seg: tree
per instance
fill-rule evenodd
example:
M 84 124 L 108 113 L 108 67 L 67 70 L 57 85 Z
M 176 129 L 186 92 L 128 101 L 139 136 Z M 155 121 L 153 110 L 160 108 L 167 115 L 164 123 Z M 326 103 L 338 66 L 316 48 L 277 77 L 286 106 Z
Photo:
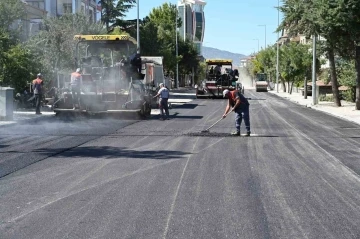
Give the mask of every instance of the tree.
M 358 16 L 360 9 L 360 3 L 356 0 L 334 0 L 330 1 L 318 0 L 284 0 L 284 4 L 280 9 L 284 14 L 284 18 L 278 30 L 283 29 L 289 30 L 290 35 L 304 34 L 307 36 L 321 36 L 325 38 L 324 51 L 325 51 L 330 63 L 330 70 L 333 93 L 335 103 L 337 106 L 341 106 L 340 97 L 338 87 L 339 86 L 335 67 L 335 57 L 338 56 L 346 58 L 353 57 L 355 48 L 355 40 L 359 39 L 360 31 L 360 19 Z
M 169 72 L 175 72 L 176 64 L 178 61 L 179 65 L 179 71 L 187 71 L 182 67 L 186 67 L 184 64 L 180 66 L 181 59 L 188 56 L 186 56 L 186 51 L 191 48 L 184 46 L 189 43 L 184 43 L 179 40 L 178 48 L 179 50 L 179 56 L 176 60 L 176 39 L 175 37 L 176 33 L 175 31 L 177 23 L 177 27 L 181 27 L 181 22 L 180 18 L 176 19 L 176 13 L 177 9 L 175 4 L 165 3 L 158 8 L 153 8 L 149 15 L 149 24 L 157 35 L 157 40 L 155 44 L 159 45 L 158 46 L 157 51 L 157 55 L 160 55 L 164 57 L 164 69 Z M 152 40 L 153 42 L 156 36 L 152 33 Z M 141 44 L 144 45 L 144 42 Z
M 351 61 L 343 60 L 337 62 L 337 72 L 339 77 L 339 81 L 341 85 L 349 87 L 348 88 L 348 89 L 344 94 L 343 96 L 345 100 L 353 102 L 355 101 L 355 94 L 356 80 L 356 76 L 355 61 L 353 60 Z
M 14 22 L 17 20 L 21 20 L 25 14 L 25 7 L 24 3 L 20 0 L 8 0 L 6 1 L 0 1 L 0 28 L 5 30 L 8 31 L 19 30 L 15 28 L 14 27 Z
M 15 88 L 15 92 L 18 91 L 22 91 L 26 85 L 38 71 L 41 67 L 29 50 L 20 43 L 14 43 L 12 39 L 9 34 L 2 29 L 0 29 L 0 85 L 9 86 Z
M 136 3 L 136 0 L 99 0 L 98 4 L 101 4 L 102 9 L 101 14 L 101 18 L 103 22 L 106 26 L 106 30 L 109 31 L 111 25 L 116 22 L 117 19 L 125 17 L 125 14 L 132 8 L 134 3 Z
M 22 44 L 17 36 L 21 29 L 15 24 L 17 20 L 21 20 L 24 15 L 25 10 L 23 1 L 18 0 L 0 1 L 0 85 L 9 86 L 15 88 L 15 91 L 22 91 L 26 85 L 27 82 L 31 80 L 39 69 L 41 68 L 34 56 L 27 47 Z
M 45 79 L 54 78 L 50 73 L 54 74 L 59 70 L 65 70 L 67 71 L 74 70 L 75 66 L 75 49 L 76 41 L 73 40 L 74 35 L 83 34 L 99 34 L 104 33 L 104 29 L 101 23 L 92 23 L 84 14 L 66 14 L 58 18 L 48 18 L 44 19 L 44 29 L 30 40 L 27 45 L 35 55 L 35 58 L 40 62 L 43 67 L 43 72 L 47 72 L 51 75 L 45 75 Z

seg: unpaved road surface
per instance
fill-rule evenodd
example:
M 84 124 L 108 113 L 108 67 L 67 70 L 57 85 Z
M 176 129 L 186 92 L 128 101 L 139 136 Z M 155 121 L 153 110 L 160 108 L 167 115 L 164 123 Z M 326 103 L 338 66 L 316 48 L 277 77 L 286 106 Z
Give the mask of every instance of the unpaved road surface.
M 269 94 L 246 91 L 245 96 L 250 98 L 252 137 L 228 137 L 234 126 L 233 115 L 228 116 L 206 134 L 198 133 L 220 118 L 223 113 L 226 100 L 196 100 L 171 110 L 173 118 L 167 121 L 159 121 L 156 117 L 143 121 L 99 119 L 77 119 L 71 120 L 53 119 L 42 122 L 0 128 L 0 238 L 155 238 L 315 238 L 360 238 L 360 126 L 292 103 Z

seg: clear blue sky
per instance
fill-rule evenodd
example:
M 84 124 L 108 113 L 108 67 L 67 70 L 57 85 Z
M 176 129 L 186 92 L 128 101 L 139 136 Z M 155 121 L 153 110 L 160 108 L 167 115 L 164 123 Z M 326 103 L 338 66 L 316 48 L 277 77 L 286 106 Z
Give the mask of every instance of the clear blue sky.
M 248 55 L 258 50 L 258 41 L 252 39 L 259 39 L 260 50 L 265 44 L 265 27 L 257 25 L 266 25 L 266 41 L 267 45 L 276 43 L 277 33 L 274 33 L 278 23 L 278 13 L 276 7 L 279 0 L 206 0 L 207 4 L 205 7 L 205 28 L 204 45 L 236 53 Z M 139 0 L 139 12 L 140 18 L 147 16 L 152 9 L 161 5 L 166 2 L 175 4 L 178 2 L 173 0 L 168 1 L 162 0 Z M 136 6 L 128 12 L 126 19 L 136 19 L 137 15 Z M 280 13 L 280 22 L 282 16 Z

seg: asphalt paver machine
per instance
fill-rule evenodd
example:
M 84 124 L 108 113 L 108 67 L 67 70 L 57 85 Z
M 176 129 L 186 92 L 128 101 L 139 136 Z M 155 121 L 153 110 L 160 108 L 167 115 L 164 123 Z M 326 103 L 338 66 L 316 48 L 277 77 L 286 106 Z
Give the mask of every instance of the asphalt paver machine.
M 56 96 L 53 107 L 55 113 L 60 114 L 66 112 L 96 114 L 100 113 L 113 114 L 117 114 L 128 113 L 143 117 L 150 116 L 152 99 L 153 92 L 149 88 L 144 79 L 145 75 L 141 73 L 141 56 L 136 53 L 137 41 L 133 38 L 126 35 L 77 35 L 73 37 L 76 42 L 75 69 L 80 68 L 82 72 L 81 81 L 81 88 L 80 103 L 78 108 L 73 108 L 73 101 L 70 83 L 70 76 L 65 80 L 58 82 L 58 86 Z
M 206 78 L 201 85 L 197 87 L 196 94 L 198 98 L 206 97 L 207 98 L 223 98 L 222 92 L 226 89 L 231 90 L 229 91 L 235 90 L 237 86 L 236 83 L 238 80 L 239 74 L 237 69 L 233 70 L 232 61 L 231 59 L 208 59 L 205 61 L 206 65 Z

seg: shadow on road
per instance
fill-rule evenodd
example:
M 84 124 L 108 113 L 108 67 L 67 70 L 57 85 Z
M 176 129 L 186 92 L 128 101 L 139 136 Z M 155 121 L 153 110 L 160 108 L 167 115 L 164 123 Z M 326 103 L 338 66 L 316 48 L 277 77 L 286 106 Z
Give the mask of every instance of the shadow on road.
M 170 119 L 201 119 L 204 117 L 202 116 L 193 116 L 179 115 L 179 113 L 174 113 L 174 114 L 169 116 Z M 161 115 L 157 115 L 152 117 L 148 120 L 159 120 L 161 117 Z
M 228 133 L 209 132 L 190 132 L 192 133 L 183 134 L 184 136 L 199 137 L 229 137 L 240 138 L 238 137 L 240 136 L 235 136 Z M 260 138 L 258 137 L 265 138 L 273 138 L 280 137 L 282 136 L 272 135 L 261 135 L 255 134 L 257 135 L 252 135 L 249 137 L 255 137 Z M 242 135 L 242 136 L 239 137 L 245 137 L 247 136 Z
M 265 100 L 267 99 L 259 98 L 245 98 L 248 100 Z
M 181 105 L 172 105 L 173 108 L 182 109 L 193 109 L 199 106 L 203 106 L 205 105 L 191 104 L 183 104 Z
M 64 152 L 55 157 L 78 158 L 104 158 L 108 159 L 117 158 L 136 158 L 149 159 L 168 160 L 176 158 L 181 158 L 186 156 L 191 153 L 181 151 L 161 150 L 146 150 L 140 151 L 128 149 L 121 147 L 117 147 L 105 146 L 97 147 L 91 146 L 93 147 L 80 147 L 69 150 Z M 47 155 L 50 153 L 48 149 L 39 149 L 32 152 L 43 153 Z

